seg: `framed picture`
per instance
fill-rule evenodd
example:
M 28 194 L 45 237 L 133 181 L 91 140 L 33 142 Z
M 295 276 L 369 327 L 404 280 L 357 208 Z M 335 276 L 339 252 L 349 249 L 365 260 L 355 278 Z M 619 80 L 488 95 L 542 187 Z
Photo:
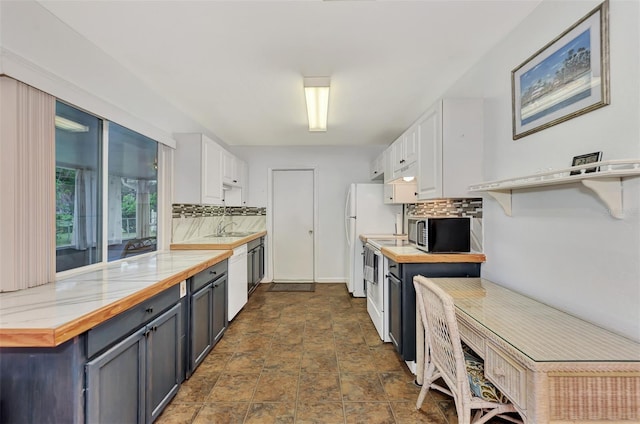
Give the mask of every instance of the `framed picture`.
M 609 57 L 608 22 L 608 0 L 606 0 L 583 18 L 512 71 L 512 108 L 513 140 L 518 139 L 560 123 L 609 104 Z
M 602 157 L 602 152 L 595 152 L 586 154 L 573 157 L 572 166 L 576 166 L 583 165 L 591 163 L 600 162 Z M 588 168 L 584 170 L 585 173 L 590 173 L 599 171 L 599 167 L 594 167 L 592 168 Z M 583 171 L 579 170 L 574 171 L 570 171 L 570 175 L 577 175 L 582 173 Z

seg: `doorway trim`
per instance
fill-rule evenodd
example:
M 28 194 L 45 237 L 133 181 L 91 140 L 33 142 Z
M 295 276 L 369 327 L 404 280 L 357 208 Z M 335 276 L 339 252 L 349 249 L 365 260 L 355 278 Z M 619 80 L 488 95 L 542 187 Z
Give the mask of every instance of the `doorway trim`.
M 318 213 L 319 207 L 318 184 L 318 171 L 317 166 L 301 166 L 299 167 L 280 167 L 268 168 L 267 204 L 266 223 L 267 235 L 273 234 L 273 206 L 274 202 L 273 183 L 273 175 L 274 171 L 313 171 L 313 266 L 313 276 L 314 282 L 317 281 L 318 246 Z M 274 277 L 273 272 L 274 268 L 273 259 L 273 237 L 267 237 L 267 243 L 266 262 L 268 266 L 266 271 L 267 277 L 265 281 L 272 282 Z

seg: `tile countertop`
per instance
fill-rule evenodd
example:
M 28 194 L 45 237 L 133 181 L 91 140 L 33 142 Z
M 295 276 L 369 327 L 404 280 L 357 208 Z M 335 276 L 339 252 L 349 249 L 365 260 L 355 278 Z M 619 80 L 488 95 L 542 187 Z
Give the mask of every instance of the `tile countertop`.
M 383 246 L 380 250 L 383 255 L 392 260 L 398 263 L 482 263 L 486 261 L 486 256 L 482 253 L 477 252 L 465 253 L 427 253 L 409 245 L 407 246 Z M 366 242 L 371 239 L 393 240 L 394 239 L 406 239 L 407 235 L 394 235 L 390 234 L 382 235 L 367 235 L 363 234 L 359 236 L 362 242 Z
M 266 235 L 267 231 L 259 231 L 243 237 L 222 237 L 208 236 L 179 242 L 170 245 L 170 250 L 197 250 L 216 249 L 231 250 L 236 248 L 251 241 Z
M 167 251 L 110 264 L 92 271 L 83 272 L 34 288 L 0 294 L 0 347 L 54 347 L 90 329 L 116 315 L 175 285 L 201 271 L 232 256 L 231 250 L 213 250 L 199 251 L 191 250 L 182 252 Z

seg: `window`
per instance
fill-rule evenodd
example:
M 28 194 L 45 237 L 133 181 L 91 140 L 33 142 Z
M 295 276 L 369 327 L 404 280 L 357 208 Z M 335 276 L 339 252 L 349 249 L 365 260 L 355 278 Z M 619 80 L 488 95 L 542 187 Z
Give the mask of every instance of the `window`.
M 102 219 L 101 208 L 102 194 L 100 177 L 102 172 L 102 121 L 91 115 L 57 101 L 56 109 L 56 268 L 58 272 L 103 261 L 101 223 Z
M 109 123 L 109 149 L 108 160 L 109 164 L 108 187 L 108 227 L 109 261 L 156 250 L 157 224 L 157 166 L 158 142 L 114 123 Z
M 56 103 L 56 271 L 58 272 L 106 261 L 111 261 L 157 250 L 157 186 L 158 142 L 112 122 L 108 122 L 61 102 Z M 103 152 L 107 152 L 107 170 L 102 170 Z

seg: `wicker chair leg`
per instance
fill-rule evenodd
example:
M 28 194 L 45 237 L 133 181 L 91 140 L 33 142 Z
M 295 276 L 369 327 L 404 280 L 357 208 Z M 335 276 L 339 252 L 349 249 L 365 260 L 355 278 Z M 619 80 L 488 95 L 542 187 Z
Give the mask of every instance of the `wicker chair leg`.
M 501 415 L 507 412 L 516 412 L 516 411 L 512 404 L 503 404 L 505 405 L 496 408 L 483 410 L 479 410 L 476 414 L 477 419 L 474 416 L 473 424 L 482 424 L 487 422 L 491 419 L 495 417 L 499 417 L 512 422 L 516 423 L 523 424 L 523 421 L 514 418 L 509 416 Z
M 429 386 L 427 382 L 424 382 L 418 397 L 418 399 L 416 403 L 416 408 L 418 411 L 421 407 L 428 392 L 430 387 Z
M 434 378 L 434 374 L 435 368 L 433 364 L 429 362 L 424 368 L 422 387 L 416 404 L 416 409 L 420 409 L 427 394 L 431 387 L 431 384 Z

